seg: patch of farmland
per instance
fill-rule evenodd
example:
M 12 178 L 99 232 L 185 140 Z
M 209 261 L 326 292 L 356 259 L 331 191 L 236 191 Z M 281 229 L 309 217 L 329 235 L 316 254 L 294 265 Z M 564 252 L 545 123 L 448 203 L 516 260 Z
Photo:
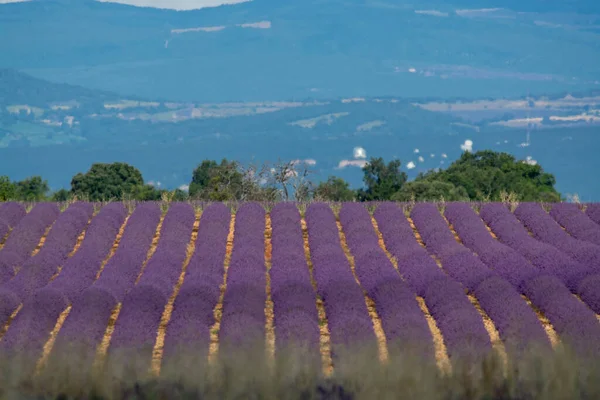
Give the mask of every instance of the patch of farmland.
M 399 204 L 390 202 L 377 204 L 279 203 L 269 209 L 258 203 L 241 203 L 230 208 L 221 202 L 202 206 L 189 203 L 140 203 L 127 207 L 122 203 L 94 204 L 76 201 L 65 208 L 53 203 L 39 203 L 29 210 L 17 203 L 0 203 L 0 349 L 6 357 L 28 356 L 21 369 L 32 373 L 60 366 L 64 349 L 76 346 L 82 370 L 127 357 L 157 375 L 185 354 L 196 367 L 246 348 L 267 354 L 271 367 L 291 344 L 302 346 L 304 359 L 329 377 L 357 356 L 347 349 L 360 349 L 361 358 L 384 364 L 413 357 L 448 374 L 461 362 L 480 363 L 490 354 L 496 354 L 505 367 L 533 347 L 552 352 L 562 345 L 583 358 L 600 356 L 600 219 L 597 205 L 556 204 L 552 207 L 535 203 L 512 205 L 497 203 Z
M 336 113 L 323 115 L 313 118 L 295 121 L 289 124 L 295 126 L 300 126 L 304 128 L 314 128 L 317 124 L 322 123 L 326 123 L 324 124 L 331 125 L 337 119 L 349 115 L 349 112 L 339 112 L 341 113 Z

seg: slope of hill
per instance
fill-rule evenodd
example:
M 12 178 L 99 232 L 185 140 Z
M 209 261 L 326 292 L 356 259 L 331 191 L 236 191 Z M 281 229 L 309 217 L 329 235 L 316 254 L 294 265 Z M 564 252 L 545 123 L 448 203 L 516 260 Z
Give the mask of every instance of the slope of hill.
M 222 102 L 227 101 L 259 101 L 311 96 L 322 98 L 359 95 L 444 96 L 496 96 L 578 89 L 593 86 L 599 78 L 596 67 L 600 60 L 598 17 L 584 13 L 596 8 L 589 2 L 570 3 L 570 11 L 583 4 L 590 5 L 574 13 L 548 13 L 561 9 L 556 2 L 526 2 L 523 13 L 510 10 L 464 10 L 476 3 L 471 1 L 403 3 L 359 0 L 311 0 L 278 2 L 261 0 L 207 9 L 179 12 L 88 1 L 47 0 L 1 5 L 0 20 L 3 35 L 12 39 L 0 42 L 0 66 L 27 70 L 36 76 L 125 94 L 182 101 Z
M 118 95 L 107 92 L 66 84 L 55 83 L 33 77 L 13 69 L 0 69 L 0 106 L 5 107 L 16 104 L 27 104 L 33 107 L 50 107 L 56 103 L 67 103 L 76 101 L 78 105 L 98 104 L 118 98 Z

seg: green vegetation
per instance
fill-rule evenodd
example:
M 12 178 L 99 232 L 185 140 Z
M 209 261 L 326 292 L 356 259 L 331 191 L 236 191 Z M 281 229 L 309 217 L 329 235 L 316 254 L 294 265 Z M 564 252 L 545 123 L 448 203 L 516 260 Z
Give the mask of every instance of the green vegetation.
M 0 201 L 16 200 L 25 201 L 40 201 L 47 200 L 48 198 L 49 187 L 47 181 L 43 180 L 40 176 L 35 176 L 16 182 L 11 182 L 7 176 L 0 176 Z
M 16 185 L 10 181 L 10 179 L 6 176 L 0 176 L 0 201 L 5 201 L 16 198 L 15 194 L 16 190 Z
M 516 193 L 521 201 L 544 201 L 551 202 L 560 201 L 560 194 L 553 188 L 556 182 L 553 174 L 545 173 L 540 165 L 531 165 L 525 162 L 519 162 L 510 154 L 486 150 L 474 153 L 466 152 L 446 170 L 440 171 L 432 171 L 418 176 L 414 182 L 433 183 L 443 182 L 447 184 L 442 194 L 445 198 L 459 200 L 466 198 L 472 200 L 498 200 L 502 192 Z M 435 188 L 427 186 L 426 194 L 436 194 L 444 187 L 438 184 Z M 424 187 L 414 187 L 415 192 L 422 191 Z
M 350 189 L 349 183 L 341 178 L 333 176 L 330 176 L 325 182 L 321 182 L 316 188 L 314 192 L 316 198 L 325 199 L 331 201 L 341 202 L 344 201 L 351 201 L 355 199 L 356 195 L 354 190 Z
M 449 201 L 461 201 L 469 198 L 468 194 L 463 187 L 455 187 L 452 183 L 435 180 L 429 182 L 422 180 L 414 180 L 416 181 L 407 182 L 402 188 L 391 196 L 391 200 L 398 201 L 424 201 L 434 199 L 442 199 Z
M 257 172 L 256 168 L 253 166 L 246 168 L 236 161 L 229 161 L 223 158 L 219 164 L 212 160 L 205 160 L 193 171 L 192 178 L 187 195 L 191 198 L 203 199 L 213 201 L 242 200 L 268 200 L 276 200 L 277 196 L 276 189 L 271 185 L 267 185 L 261 184 L 261 177 L 265 175 L 264 171 Z
M 79 173 L 72 178 L 71 185 L 71 192 L 75 195 L 82 196 L 87 196 L 90 200 L 95 201 L 112 198 L 121 198 L 124 193 L 131 193 L 133 189 L 144 185 L 143 177 L 140 171 L 133 167 L 127 164 L 118 162 L 111 164 L 93 164 L 90 170 L 86 174 Z
M 0 359 L 0 397 L 10 399 L 84 399 L 107 400 L 160 399 L 178 400 L 189 399 L 219 399 L 352 400 L 393 399 L 438 400 L 522 400 L 526 399 L 563 400 L 578 400 L 597 399 L 600 393 L 599 364 L 580 359 L 560 346 L 554 352 L 541 354 L 530 350 L 521 357 L 508 359 L 506 365 L 499 356 L 493 354 L 476 365 L 453 361 L 451 373 L 444 373 L 433 363 L 420 357 L 403 354 L 389 358 L 385 363 L 380 362 L 371 349 L 353 349 L 335 362 L 331 376 L 323 373 L 320 363 L 306 351 L 292 347 L 275 353 L 274 362 L 266 355 L 262 344 L 233 351 L 220 347 L 213 363 L 207 362 L 206 351 L 197 347 L 181 349 L 180 356 L 162 365 L 159 376 L 154 375 L 134 351 L 103 358 L 100 368 L 93 372 L 90 368 L 89 351 L 74 351 L 77 347 L 71 346 L 57 354 L 37 373 L 31 373 L 30 362 L 17 357 Z
M 110 164 L 96 163 L 85 173 L 78 173 L 72 178 L 70 190 L 62 189 L 50 194 L 47 182 L 37 175 L 18 182 L 11 182 L 7 176 L 0 177 L 0 200 L 39 201 L 43 200 L 64 201 L 73 197 L 95 201 L 130 199 L 135 200 L 159 200 L 165 196 L 175 200 L 195 199 L 213 201 L 272 201 L 293 199 L 299 201 L 314 200 L 337 201 L 423 201 L 443 199 L 449 201 L 496 201 L 504 199 L 509 192 L 516 200 L 553 202 L 561 201 L 561 196 L 554 187 L 556 181 L 553 175 L 545 172 L 541 166 L 517 160 L 510 154 L 486 150 L 474 153 L 466 152 L 445 170 L 434 170 L 418 175 L 415 180 L 409 182 L 405 172 L 400 170 L 401 160 L 394 160 L 387 163 L 381 158 L 371 158 L 362 169 L 364 186 L 355 190 L 342 178 L 332 176 L 316 185 L 308 179 L 311 172 L 305 165 L 294 162 L 278 162 L 270 168 L 266 165 L 261 168 L 252 165 L 245 167 L 237 162 L 224 159 L 219 163 L 213 160 L 204 160 L 195 168 L 187 191 L 182 188 L 170 191 L 145 182 L 140 171 L 129 164 L 117 162 Z
M 357 193 L 358 200 L 363 201 L 380 201 L 389 200 L 397 192 L 402 189 L 407 180 L 407 174 L 400 170 L 401 163 L 400 160 L 394 160 L 385 165 L 383 158 L 372 158 L 362 169 L 364 173 L 363 180 L 367 188 L 363 189 L 359 189 Z
M 205 160 L 193 171 L 192 180 L 189 187 L 189 195 L 192 197 L 204 198 L 212 201 L 221 201 L 233 199 L 240 199 L 243 195 L 245 187 L 245 176 L 240 170 L 238 163 L 234 161 L 230 162 L 224 158 L 219 165 L 214 160 Z M 250 190 L 261 190 L 257 186 Z

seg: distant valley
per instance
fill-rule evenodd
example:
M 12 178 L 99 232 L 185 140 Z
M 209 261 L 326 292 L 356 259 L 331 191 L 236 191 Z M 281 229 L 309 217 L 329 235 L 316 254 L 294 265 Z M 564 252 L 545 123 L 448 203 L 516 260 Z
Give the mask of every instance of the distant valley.
M 173 188 L 189 182 L 192 169 L 204 159 L 235 159 L 246 163 L 297 159 L 312 160 L 316 179 L 324 179 L 329 175 L 342 176 L 355 186 L 361 185 L 360 166 L 364 160 L 352 158 L 355 146 L 364 148 L 368 156 L 380 156 L 388 159 L 399 158 L 410 177 L 430 169 L 445 167 L 465 150 L 490 149 L 509 152 L 528 162 L 538 162 L 557 177 L 558 189 L 565 194 L 577 193 L 583 201 L 600 200 L 600 186 L 591 184 L 600 165 L 596 152 L 600 145 L 600 93 L 592 92 L 506 99 L 455 100 L 351 97 L 326 100 L 211 103 L 166 102 L 149 99 L 122 97 L 116 94 L 39 80 L 13 70 L 1 70 L 0 75 L 0 170 L 15 179 L 41 173 L 54 188 L 68 186 L 70 177 L 97 162 L 126 161 L 140 168 L 146 178 L 163 186 Z

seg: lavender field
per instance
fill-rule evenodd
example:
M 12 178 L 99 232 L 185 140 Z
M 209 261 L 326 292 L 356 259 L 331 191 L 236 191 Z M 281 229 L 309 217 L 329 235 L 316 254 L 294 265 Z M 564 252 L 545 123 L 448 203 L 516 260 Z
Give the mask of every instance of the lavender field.
M 586 363 L 600 357 L 600 204 L 415 203 L 270 204 L 248 203 L 120 203 L 76 203 L 0 204 L 0 353 L 5 366 L 18 360 L 21 390 L 35 386 L 22 377 L 42 377 L 58 391 L 68 391 L 55 381 L 67 354 L 77 354 L 77 365 L 64 375 L 98 374 L 114 361 L 135 363 L 137 376 L 161 377 L 180 368 L 185 357 L 189 370 L 197 371 L 246 350 L 255 355 L 264 355 L 264 368 L 281 375 L 286 361 L 278 357 L 293 348 L 301 349 L 302 363 L 325 378 L 334 377 L 347 366 L 372 365 L 414 365 L 429 369 L 441 379 L 496 360 L 501 382 L 510 374 L 511 366 L 534 350 L 549 357 L 560 352 Z M 577 379 L 600 381 L 600 375 L 578 368 Z M 354 398 L 337 392 L 321 398 Z M 2 377 L 0 390 L 6 390 L 8 378 Z M 294 372 L 301 367 L 293 361 Z

